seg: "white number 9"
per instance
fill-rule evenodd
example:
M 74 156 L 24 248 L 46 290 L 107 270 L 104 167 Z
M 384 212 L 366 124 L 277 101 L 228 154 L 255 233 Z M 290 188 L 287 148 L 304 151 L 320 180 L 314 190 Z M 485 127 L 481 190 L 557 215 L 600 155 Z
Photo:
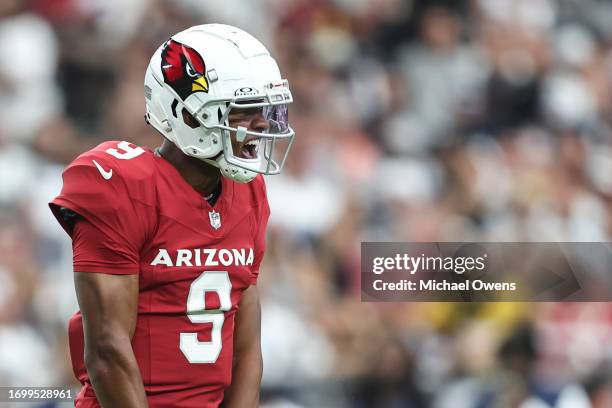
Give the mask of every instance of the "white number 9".
M 192 282 L 187 301 L 187 316 L 193 324 L 204 323 L 212 323 L 211 341 L 205 342 L 197 340 L 197 333 L 180 333 L 180 349 L 190 363 L 215 363 L 222 349 L 222 329 L 225 317 L 223 312 L 231 309 L 231 301 L 230 297 L 232 285 L 227 272 L 223 271 L 206 271 Z M 217 292 L 220 302 L 220 309 L 208 310 L 205 304 L 205 292 Z
M 145 151 L 142 147 L 131 147 L 129 143 L 125 141 L 117 143 L 117 147 L 124 151 L 122 152 L 114 148 L 108 148 L 105 152 L 119 159 L 126 160 L 132 159 L 144 153 Z

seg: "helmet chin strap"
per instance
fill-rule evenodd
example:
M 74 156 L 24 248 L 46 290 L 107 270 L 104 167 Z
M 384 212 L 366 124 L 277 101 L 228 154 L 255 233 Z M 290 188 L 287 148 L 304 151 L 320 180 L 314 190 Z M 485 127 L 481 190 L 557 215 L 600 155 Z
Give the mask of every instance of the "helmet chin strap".
M 239 183 L 247 183 L 253 180 L 257 175 L 257 173 L 249 170 L 244 169 L 234 165 L 230 164 L 226 161 L 225 157 L 222 153 L 216 160 L 216 166 L 221 170 L 221 174 L 225 177 L 229 178 Z
M 247 183 L 253 180 L 257 175 L 257 173 L 249 170 L 244 169 L 238 166 L 233 165 L 227 162 L 223 152 L 220 152 L 215 158 L 201 159 L 201 160 L 216 167 L 220 169 L 221 175 L 239 183 Z
M 247 170 L 238 166 L 228 163 L 223 150 L 214 157 L 210 158 L 198 158 L 201 160 L 220 169 L 222 176 L 233 180 L 239 183 L 247 183 L 251 181 L 256 177 L 258 173 L 253 171 Z M 183 151 L 184 154 L 190 155 L 190 151 Z

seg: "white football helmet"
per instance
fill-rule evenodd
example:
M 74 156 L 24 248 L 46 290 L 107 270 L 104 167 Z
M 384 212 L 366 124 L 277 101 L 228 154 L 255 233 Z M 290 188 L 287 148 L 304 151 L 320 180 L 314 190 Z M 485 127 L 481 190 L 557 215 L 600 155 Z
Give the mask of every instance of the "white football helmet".
M 283 166 L 295 135 L 288 123 L 288 105 L 293 101 L 287 80 L 282 79 L 278 66 L 265 47 L 254 37 L 242 30 L 228 25 L 216 24 L 206 24 L 192 27 L 175 35 L 161 46 L 153 55 L 145 74 L 146 121 L 186 154 L 208 162 L 220 168 L 223 175 L 239 182 L 249 182 L 258 174 L 278 174 Z M 262 108 L 262 114 L 268 124 L 268 129 L 261 132 L 248 130 L 244 127 L 230 127 L 228 117 L 232 109 Z M 246 140 L 253 157 L 246 158 L 234 154 L 231 141 L 232 133 L 240 143 Z M 188 117 L 187 113 L 196 119 L 197 123 Z

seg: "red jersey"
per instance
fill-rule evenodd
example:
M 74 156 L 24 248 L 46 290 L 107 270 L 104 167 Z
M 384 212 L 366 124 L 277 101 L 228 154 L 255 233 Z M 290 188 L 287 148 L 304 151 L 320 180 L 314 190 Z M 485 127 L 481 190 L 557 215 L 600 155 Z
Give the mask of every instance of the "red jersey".
M 217 407 L 223 398 L 225 388 L 231 383 L 234 319 L 242 292 L 256 282 L 265 244 L 264 237 L 269 211 L 263 177 L 259 176 L 249 184 L 240 184 L 223 177 L 221 194 L 213 207 L 188 184 L 171 164 L 151 151 L 126 142 L 106 142 L 78 157 L 64 171 L 62 192 L 50 204 L 55 216 L 72 237 L 73 230 L 60 213 L 60 207 L 68 208 L 83 217 L 100 231 L 104 238 L 97 245 L 93 256 L 74 246 L 74 271 L 117 274 L 139 274 L 139 291 L 137 323 L 132 345 L 139 367 L 150 407 Z M 99 407 L 84 364 L 84 339 L 81 315 L 78 311 L 69 321 L 70 352 L 75 375 L 83 385 L 76 402 L 76 407 Z

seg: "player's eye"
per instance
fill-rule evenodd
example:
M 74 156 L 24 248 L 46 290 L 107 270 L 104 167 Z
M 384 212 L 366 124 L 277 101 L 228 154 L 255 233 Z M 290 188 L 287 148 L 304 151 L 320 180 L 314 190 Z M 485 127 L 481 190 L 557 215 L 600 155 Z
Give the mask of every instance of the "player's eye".
M 193 69 L 189 63 L 190 62 L 186 62 L 185 67 L 186 65 L 186 71 L 188 75 L 188 76 L 192 77 L 196 77 L 197 75 L 197 74 Z

